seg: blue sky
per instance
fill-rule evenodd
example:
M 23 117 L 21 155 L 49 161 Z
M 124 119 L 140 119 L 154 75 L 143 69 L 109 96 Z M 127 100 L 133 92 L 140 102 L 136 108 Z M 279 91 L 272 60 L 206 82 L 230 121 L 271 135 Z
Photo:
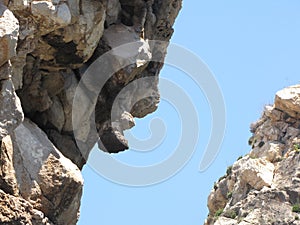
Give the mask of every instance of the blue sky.
M 249 127 L 250 123 L 258 119 L 265 105 L 273 102 L 276 91 L 293 84 L 299 83 L 300 65 L 300 2 L 295 0 L 285 1 L 281 0 L 249 1 L 219 1 L 186 0 L 175 25 L 175 32 L 171 42 L 180 45 L 192 51 L 208 65 L 217 80 L 222 91 L 226 107 L 226 130 L 223 143 L 219 153 L 215 160 L 209 168 L 203 172 L 199 172 L 199 164 L 207 144 L 211 127 L 211 112 L 205 95 L 197 85 L 182 72 L 169 66 L 165 67 L 161 73 L 162 77 L 170 80 L 179 85 L 187 94 L 197 110 L 199 123 L 199 138 L 194 155 L 183 169 L 167 180 L 158 184 L 142 187 L 135 187 L 118 184 L 110 181 L 97 173 L 89 166 L 85 166 L 83 172 L 85 183 L 79 225 L 151 225 L 155 224 L 160 225 L 166 224 L 179 225 L 185 224 L 192 225 L 203 224 L 208 212 L 206 205 L 208 196 L 213 184 L 240 155 L 244 155 L 251 150 L 247 143 L 250 136 Z M 132 132 L 139 139 L 147 139 L 151 135 L 148 128 L 154 118 L 158 118 L 165 124 L 166 134 L 159 146 L 150 152 L 140 152 L 132 150 L 119 154 L 116 158 L 129 164 L 140 166 L 152 165 L 163 160 L 171 154 L 181 136 L 181 123 L 189 122 L 190 117 L 181 118 L 176 109 L 166 101 L 162 101 L 157 111 L 142 120 L 137 120 Z

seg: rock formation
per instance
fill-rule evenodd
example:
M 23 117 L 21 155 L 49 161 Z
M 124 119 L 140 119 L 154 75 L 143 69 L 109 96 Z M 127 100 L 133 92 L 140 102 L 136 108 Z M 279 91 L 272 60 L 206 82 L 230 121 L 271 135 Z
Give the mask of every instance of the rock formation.
M 181 0 L 100 0 L 96 1 L 80 0 L 0 0 L 0 146 L 0 224 L 59 225 L 75 225 L 78 219 L 83 180 L 80 172 L 93 146 L 99 141 L 100 147 L 107 152 L 118 152 L 128 148 L 128 144 L 123 135 L 123 130 L 131 128 L 134 124 L 133 117 L 143 117 L 156 110 L 159 97 L 157 85 L 159 72 L 162 67 L 167 46 L 159 43 L 147 48 L 148 40 L 169 41 L 173 32 L 172 26 L 181 7 Z M 94 109 L 79 108 L 75 111 L 87 113 L 90 119 L 76 139 L 72 120 L 74 96 L 77 88 L 89 66 L 108 51 L 128 42 L 136 42 L 140 47 L 132 49 L 129 56 L 134 58 L 134 62 L 115 72 L 107 81 L 98 94 L 88 82 L 82 84 L 86 91 L 97 96 Z M 133 107 L 120 112 L 112 122 L 111 113 L 113 103 L 117 95 L 127 84 L 144 77 L 152 77 L 151 82 L 135 87 L 134 91 L 128 95 L 129 101 L 134 103 Z M 117 67 L 118 59 L 126 57 L 129 53 L 117 51 L 107 67 Z M 153 55 L 160 56 L 160 61 L 151 61 Z M 145 91 L 150 94 L 145 98 L 139 99 Z M 96 132 L 90 127 L 94 124 Z
M 293 225 L 300 224 L 300 163 L 300 85 L 295 85 L 277 92 L 274 106 L 266 106 L 262 116 L 259 120 L 251 125 L 251 131 L 254 135 L 248 140 L 253 149 L 248 155 L 241 157 L 230 167 L 228 167 L 226 175 L 220 178 L 215 185 L 208 198 L 209 215 L 204 225 L 233 225 L 237 224 L 242 225 L 248 225 L 252 224 L 257 225 L 267 224 L 274 225 Z

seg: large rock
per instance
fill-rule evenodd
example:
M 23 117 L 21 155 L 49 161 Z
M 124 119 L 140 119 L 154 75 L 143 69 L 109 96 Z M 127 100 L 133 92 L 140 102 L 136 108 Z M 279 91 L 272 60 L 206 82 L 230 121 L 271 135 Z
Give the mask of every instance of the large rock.
M 16 56 L 16 49 L 18 37 L 19 28 L 19 24 L 18 21 L 10 10 L 6 7 L 0 2 L 0 67 L 10 59 L 15 56 Z
M 241 160 L 237 163 L 240 165 L 235 165 L 234 168 L 235 170 L 239 170 L 239 174 L 240 178 L 252 187 L 257 190 L 261 189 L 265 186 L 270 187 L 272 183 L 273 178 L 274 166 L 273 164 L 263 159 L 251 159 L 251 158 L 244 161 Z
M 23 117 L 23 112 L 22 110 L 20 101 L 15 92 L 11 79 L 6 79 L 8 80 L 4 80 L 0 81 L 1 92 L 0 95 L 0 103 L 1 107 L 0 110 L 0 140 L 1 140 L 6 136 L 10 134 L 22 121 L 24 116 Z
M 275 108 L 279 109 L 285 112 L 291 116 L 292 117 L 294 117 L 298 119 L 300 118 L 300 85 L 296 85 L 284 89 L 276 93 L 275 104 Z
M 0 186 L 3 191 L 8 194 L 18 196 L 19 194 L 18 183 L 16 177 L 13 160 L 13 155 L 14 155 L 13 151 L 13 147 L 12 143 L 11 138 L 10 136 L 6 136 L 2 141 L 1 145 L 0 158 Z
M 15 179 L 17 180 L 19 196 L 27 201 L 36 209 L 43 212 L 48 218 L 56 224 L 76 224 L 77 221 L 83 182 L 81 174 L 78 168 L 68 159 L 63 156 L 48 139 L 45 133 L 38 128 L 35 124 L 26 119 L 20 126 L 16 128 L 13 135 L 11 136 L 12 144 L 9 138 L 3 140 L 5 147 L 9 149 L 10 154 L 8 163 L 14 167 L 9 170 L 15 174 L 15 178 L 11 178 L 12 182 L 11 189 L 14 190 Z
M 181 7 L 181 0 L 152 1 L 134 0 L 127 1 L 121 0 L 100 0 L 96 1 L 82 0 L 0 0 L 0 141 L 1 146 L 0 157 L 0 224 L 59 225 L 71 225 L 77 222 L 83 181 L 79 170 L 85 164 L 92 148 L 99 141 L 102 150 L 112 153 L 127 149 L 128 144 L 122 132 L 134 126 L 134 117 L 143 117 L 156 110 L 160 98 L 158 90 L 158 75 L 162 67 L 169 40 L 173 32 L 172 26 Z M 90 82 L 81 82 L 89 66 L 110 49 L 113 57 L 101 70 L 108 68 L 115 72 L 105 80 L 101 89 L 95 81 L 98 74 L 94 73 Z M 83 83 L 79 98 L 83 103 L 74 108 L 74 101 L 80 83 Z M 115 48 L 129 42 L 136 42 L 129 51 Z M 137 79 L 151 77 L 146 82 L 134 83 Z M 148 40 L 167 41 L 162 44 L 156 42 L 150 46 Z M 148 62 L 154 54 L 159 62 Z M 116 115 L 112 115 L 113 106 L 117 106 Z M 124 62 L 129 64 L 124 68 L 119 68 Z M 116 98 L 121 91 L 123 100 Z M 135 84 L 126 90 L 127 84 Z M 23 110 L 27 119 L 23 122 Z

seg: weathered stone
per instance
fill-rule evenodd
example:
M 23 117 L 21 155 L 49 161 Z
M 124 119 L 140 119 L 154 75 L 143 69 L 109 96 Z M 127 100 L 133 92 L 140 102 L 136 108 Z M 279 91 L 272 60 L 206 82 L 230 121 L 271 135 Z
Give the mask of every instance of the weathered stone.
M 18 128 L 16 128 L 12 137 L 14 150 L 14 162 L 17 180 L 18 180 L 20 195 L 26 200 L 31 203 L 33 207 L 41 211 L 56 224 L 76 224 L 82 191 L 83 180 L 79 170 L 71 161 L 63 156 L 48 139 L 46 135 L 38 127 L 26 119 Z
M 136 64 L 137 68 L 142 66 L 146 64 L 152 57 L 148 43 L 140 37 L 138 33 L 131 27 L 120 24 L 121 25 L 113 25 L 106 29 L 103 35 L 103 40 L 109 45 L 112 50 L 112 54 L 116 56 L 119 62 L 114 62 L 120 64 L 124 63 L 127 59 L 132 64 Z M 130 48 L 127 47 L 123 48 L 116 48 L 119 46 L 130 43 L 134 43 L 135 42 L 136 44 L 130 46 Z M 130 81 L 130 77 L 126 79 L 125 83 L 128 83 Z M 131 72 L 135 75 L 137 73 Z
M 128 112 L 123 112 L 120 119 L 122 130 L 126 130 L 132 128 L 134 125 L 135 127 L 135 124 L 133 116 Z
M 44 21 L 46 21 L 49 19 L 60 26 L 66 26 L 70 24 L 71 22 L 71 13 L 68 6 L 64 3 L 59 5 L 53 5 L 53 3 L 48 1 L 35 1 L 31 2 L 31 11 L 34 16 L 41 17 L 45 17 Z
M 19 192 L 18 188 L 18 184 L 15 176 L 15 172 L 13 162 L 13 149 L 12 142 L 10 136 L 7 136 L 3 139 L 2 140 L 0 154 L 0 185 L 1 189 L 5 191 L 8 194 L 18 196 Z
M 15 93 L 12 82 L 9 78 L 8 80 L 4 80 L 0 81 L 1 90 L 0 97 L 0 106 L 1 104 L 0 113 L 0 140 L 1 140 L 6 136 L 12 133 L 12 132 L 22 121 L 24 117 L 23 114 L 20 101 L 16 94 Z
M 227 224 L 257 225 L 266 224 L 300 224 L 300 221 L 297 220 L 298 214 L 292 210 L 292 207 L 300 202 L 300 169 L 299 165 L 300 155 L 300 136 L 298 110 L 300 99 L 299 84 L 277 92 L 274 106 L 267 106 L 261 118 L 250 126 L 253 134 L 249 141 L 252 148 L 251 153 L 234 163 L 231 176 L 228 176 L 215 184 L 216 189 L 213 189 L 208 199 L 209 215 L 205 223 L 206 225 Z M 218 208 L 224 209 L 221 217 L 216 218 L 215 213 Z M 230 191 L 230 198 L 225 198 L 225 191 Z M 233 221 L 232 217 L 236 217 Z
M 65 119 L 63 107 L 58 97 L 55 97 L 52 99 L 53 103 L 49 110 L 46 111 L 46 116 L 48 120 L 54 127 L 58 129 L 58 131 L 61 131 L 64 125 L 65 121 Z
M 276 142 L 266 142 L 262 147 L 258 147 L 258 146 L 253 149 L 252 150 L 250 153 L 250 157 L 253 158 L 263 158 L 270 162 L 275 162 L 281 160 L 283 156 L 284 146 L 283 144 Z
M 300 85 L 296 85 L 284 89 L 276 93 L 275 102 L 275 108 L 279 109 L 285 112 L 291 116 L 292 117 L 294 117 L 298 119 L 300 118 Z
M 107 6 L 106 15 L 106 19 L 105 21 L 107 26 L 118 23 L 119 19 L 120 21 L 119 15 L 121 11 L 121 6 L 119 0 L 110 0 L 112 1 L 108 1 Z
M 105 18 L 105 7 L 101 1 L 88 1 L 85 0 L 81 1 L 68 1 L 68 6 L 64 3 L 53 7 L 54 15 L 53 20 L 52 20 L 57 26 L 45 26 L 41 35 L 43 36 L 42 40 L 34 51 L 33 55 L 43 55 L 43 59 L 41 67 L 52 70 L 71 67 L 74 68 L 79 68 L 91 57 L 103 33 Z M 50 57 L 41 50 L 46 48 L 49 48 Z M 52 23 L 48 22 L 49 25 Z
M 19 197 L 16 197 L 3 192 L 4 191 L 0 190 L 0 223 L 4 225 L 18 225 L 22 224 L 31 225 L 54 225 L 42 212 L 35 209 L 33 207 L 30 203 Z
M 219 217 L 215 223 L 215 225 L 236 225 L 238 224 L 238 220 L 237 222 L 236 220 L 225 217 Z
M 248 159 L 242 166 L 241 164 L 240 172 L 241 170 L 240 176 L 247 184 L 251 185 L 254 189 L 259 190 L 263 188 L 265 186 L 270 187 L 272 183 L 273 177 L 274 165 L 262 159 Z
M 41 79 L 41 83 L 42 89 L 46 89 L 49 96 L 49 97 L 53 97 L 59 94 L 64 88 L 64 84 L 65 80 L 63 76 L 59 73 L 55 72 L 51 73 L 43 73 Z
M 48 130 L 48 133 L 47 131 L 50 140 L 54 143 L 54 145 L 60 148 L 60 150 L 64 155 L 66 157 L 72 161 L 74 163 L 81 169 L 86 162 L 86 158 L 83 157 L 76 143 L 76 140 L 70 136 L 61 134 L 55 130 Z
M 65 80 L 64 89 L 59 95 L 59 98 L 62 104 L 64 112 L 65 122 L 63 127 L 63 131 L 68 132 L 69 132 L 73 131 L 72 118 L 72 110 L 74 97 L 78 83 L 74 73 L 70 72 L 71 73 L 64 73 Z
M 167 44 L 151 46 L 154 52 L 150 52 L 149 39 L 168 41 L 173 33 L 172 26 L 181 6 L 181 1 L 146 1 L 140 0 L 122 1 L 56 0 L 48 1 L 0 0 L 0 78 L 2 95 L 0 95 L 0 141 L 2 138 L 0 157 L 0 224 L 56 225 L 75 224 L 77 220 L 82 184 L 82 179 L 78 169 L 73 163 L 81 169 L 85 163 L 93 146 L 98 142 L 103 150 L 114 153 L 128 148 L 128 144 L 123 134 L 123 130 L 131 128 L 134 124 L 134 117 L 143 117 L 155 110 L 159 101 L 158 84 L 158 74 L 162 67 L 166 52 Z M 106 66 L 115 72 L 108 81 L 103 82 L 104 87 L 100 90 L 96 83 L 97 73 L 78 91 L 77 87 L 84 75 L 84 71 L 98 58 L 111 49 L 114 57 Z M 124 88 L 130 83 L 143 77 L 152 77 L 151 81 L 138 83 L 128 89 Z M 116 47 L 129 42 L 136 42 L 129 51 Z M 83 103 L 74 109 L 74 96 L 78 96 Z M 159 55 L 160 62 L 148 62 L 154 54 Z M 22 109 L 12 86 L 13 81 L 22 103 Z M 124 89 L 124 100 L 117 99 L 118 94 Z M 116 115 L 113 119 L 112 108 L 117 105 Z M 23 117 L 22 110 L 28 118 L 21 124 Z M 228 187 L 232 189 L 233 185 L 227 182 Z M 120 68 L 125 61 L 127 67 Z M 9 10 L 2 5 L 9 6 Z
M 1 4 L 0 5 L 0 67 L 13 57 L 16 56 L 16 49 L 18 37 L 19 28 L 19 24 L 18 21 L 13 14 L 8 8 Z
M 55 6 L 51 3 L 53 2 L 45 1 L 32 1 L 31 4 L 31 13 L 35 16 L 43 16 L 48 17 L 52 16 L 55 12 Z
M 111 129 L 106 129 L 108 130 L 104 130 L 102 135 L 100 136 L 100 140 L 98 144 L 99 144 L 99 148 L 106 152 L 113 153 L 117 153 L 121 151 L 123 151 L 129 148 L 128 143 L 124 136 L 120 131 Z
M 8 62 L 1 66 L 0 67 L 0 80 L 6 80 L 10 78 L 12 73 L 12 67 L 10 61 L 8 61 Z

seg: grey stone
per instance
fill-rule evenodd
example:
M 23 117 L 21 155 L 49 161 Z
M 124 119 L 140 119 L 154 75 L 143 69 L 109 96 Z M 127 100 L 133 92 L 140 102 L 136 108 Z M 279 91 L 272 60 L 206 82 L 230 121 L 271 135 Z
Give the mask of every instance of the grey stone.
M 45 133 L 39 129 L 36 125 L 26 119 L 14 132 L 12 136 L 13 146 L 15 171 L 19 186 L 20 194 L 24 199 L 31 203 L 33 207 L 41 211 L 56 224 L 76 224 L 78 217 L 78 213 L 82 191 L 83 180 L 80 171 L 76 165 L 62 155 L 49 140 Z
M 20 101 L 14 90 L 14 88 L 11 80 L 9 78 L 8 80 L 4 80 L 0 81 L 1 88 L 0 99 L 0 106 L 1 104 L 0 113 L 0 140 L 1 140 L 6 136 L 12 133 L 13 130 L 22 122 L 24 117 Z
M 181 6 L 181 1 L 146 1 L 140 0 L 122 1 L 56 0 L 50 1 L 0 0 L 0 78 L 2 95 L 0 95 L 0 139 L 2 139 L 0 157 L 0 224 L 56 225 L 71 225 L 77 222 L 82 186 L 82 178 L 79 171 L 87 161 L 91 150 L 97 141 L 103 150 L 113 153 L 127 149 L 128 145 L 122 131 L 131 128 L 134 124 L 134 117 L 142 117 L 155 110 L 159 101 L 158 84 L 158 75 L 163 63 L 147 63 L 153 56 L 147 39 L 169 40 L 173 31 L 172 26 Z M 115 72 L 109 80 L 105 80 L 104 86 L 100 91 L 96 81 L 98 73 L 94 73 L 90 80 L 82 84 L 82 89 L 77 88 L 84 75 L 84 71 L 96 60 L 112 48 L 114 58 L 100 70 L 109 69 Z M 152 47 L 155 53 L 162 61 L 166 52 L 167 44 Z M 153 77 L 152 81 L 126 88 L 126 85 L 142 77 Z M 128 51 L 115 48 L 129 42 L 137 43 Z M 114 100 L 122 89 L 126 90 L 123 96 L 127 101 Z M 74 108 L 75 92 L 82 103 Z M 115 118 L 111 118 L 114 102 L 117 107 Z M 22 107 L 13 89 L 12 82 L 22 103 Z M 23 117 L 22 109 L 28 118 L 21 124 Z M 128 64 L 125 68 L 119 68 L 124 62 Z M 2 5 L 9 5 L 9 10 Z
M 19 29 L 19 25 L 18 21 L 10 10 L 6 7 L 4 5 L 0 4 L 0 67 L 13 57 L 16 56 L 16 49 L 18 38 Z
M 45 112 L 47 116 L 46 116 L 48 120 L 52 125 L 58 129 L 58 131 L 61 131 L 65 123 L 65 117 L 63 107 L 58 97 L 54 97 L 52 100 L 53 102 L 52 106 Z
M 293 206 L 300 202 L 300 169 L 299 165 L 300 155 L 300 136 L 298 119 L 298 103 L 300 102 L 299 85 L 296 85 L 277 92 L 274 105 L 265 107 L 265 110 L 258 122 L 251 124 L 251 130 L 253 133 L 251 140 L 252 149 L 249 155 L 247 155 L 233 164 L 232 169 L 232 174 L 225 177 L 215 184 L 215 189 L 211 191 L 208 199 L 209 215 L 205 223 L 206 225 L 217 224 L 239 224 L 248 225 L 252 224 L 256 225 L 265 224 L 300 224 L 297 219 L 298 214 L 292 210 Z M 224 213 L 218 219 L 214 213 L 219 209 L 223 209 Z M 234 220 L 226 218 L 226 215 L 235 216 Z M 230 193 L 230 198 L 224 196 L 226 192 Z M 235 214 L 226 214 L 226 211 L 235 212 Z
M 296 85 L 284 89 L 276 93 L 275 102 L 275 108 L 279 109 L 287 113 L 292 117 L 294 117 L 298 119 L 300 118 L 300 85 Z

